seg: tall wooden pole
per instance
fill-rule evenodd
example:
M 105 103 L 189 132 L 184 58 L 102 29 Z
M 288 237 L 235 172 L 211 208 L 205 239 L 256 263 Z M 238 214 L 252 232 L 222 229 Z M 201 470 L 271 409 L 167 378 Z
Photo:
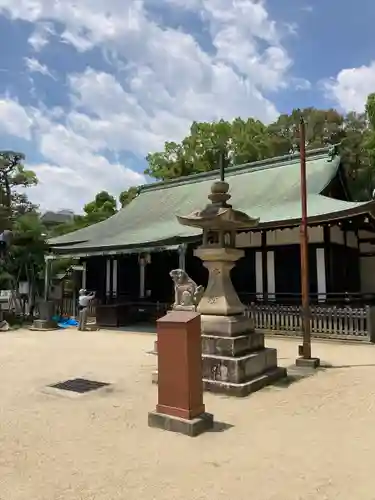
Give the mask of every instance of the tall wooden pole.
M 225 153 L 224 151 L 220 151 L 219 162 L 220 180 L 220 181 L 224 182 L 225 180 Z
M 308 247 L 307 203 L 306 167 L 306 144 L 305 123 L 303 118 L 301 115 L 300 124 L 300 158 L 301 210 L 302 214 L 301 218 L 300 235 L 301 270 L 302 313 L 302 326 L 303 336 L 302 357 L 305 359 L 311 359 L 311 342 L 310 319 L 309 286 L 309 270 Z

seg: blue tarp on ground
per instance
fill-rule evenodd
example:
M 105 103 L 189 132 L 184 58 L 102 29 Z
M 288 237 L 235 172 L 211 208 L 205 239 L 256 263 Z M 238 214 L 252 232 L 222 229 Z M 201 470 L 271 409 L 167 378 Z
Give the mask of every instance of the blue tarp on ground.
M 55 315 L 52 319 L 57 322 L 57 323 L 60 328 L 68 328 L 74 326 L 78 326 L 78 321 L 72 318 L 67 318 L 56 316 Z

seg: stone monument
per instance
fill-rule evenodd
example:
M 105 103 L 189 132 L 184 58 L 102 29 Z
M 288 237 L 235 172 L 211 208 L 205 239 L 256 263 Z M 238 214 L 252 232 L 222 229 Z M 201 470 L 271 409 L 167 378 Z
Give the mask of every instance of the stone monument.
M 197 306 L 197 310 L 201 315 L 203 371 L 203 383 L 206 390 L 238 396 L 245 396 L 285 376 L 286 370 L 277 366 L 277 349 L 266 348 L 264 344 L 264 334 L 254 331 L 253 321 L 245 315 L 245 307 L 241 302 L 232 283 L 230 273 L 237 260 L 244 256 L 244 251 L 236 248 L 236 235 L 238 231 L 248 229 L 257 225 L 260 220 L 249 217 L 246 213 L 233 209 L 228 201 L 232 196 L 228 193 L 229 185 L 221 174 L 221 180 L 213 183 L 208 197 L 211 202 L 202 210 L 197 210 L 187 216 L 178 216 L 178 221 L 183 225 L 201 228 L 203 232 L 203 243 L 195 252 L 209 272 L 208 284 Z
M 157 321 L 157 330 L 159 350 L 158 355 L 158 402 L 154 411 L 148 413 L 148 426 L 185 434 L 189 436 L 196 436 L 212 428 L 214 424 L 213 415 L 206 412 L 203 400 L 201 341 L 201 327 L 200 316 L 197 312 L 190 310 L 172 310 Z
M 57 322 L 52 319 L 55 311 L 55 305 L 53 301 L 49 300 L 43 300 L 38 303 L 39 315 L 38 319 L 34 319 L 32 326 L 31 325 L 30 330 L 43 331 L 54 330 L 58 328 Z

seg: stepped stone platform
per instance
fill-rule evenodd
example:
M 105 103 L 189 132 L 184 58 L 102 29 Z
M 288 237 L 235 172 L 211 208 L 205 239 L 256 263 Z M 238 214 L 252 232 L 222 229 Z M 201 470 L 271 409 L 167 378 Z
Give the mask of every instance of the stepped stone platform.
M 260 332 L 255 332 L 252 320 L 242 314 L 230 316 L 210 316 L 202 315 L 202 341 L 203 381 L 205 390 L 241 397 L 245 396 L 287 375 L 286 369 L 277 366 L 277 350 L 265 347 L 264 334 Z
M 277 350 L 265 347 L 264 333 L 254 331 L 252 320 L 242 315 L 234 319 L 226 317 L 216 318 L 214 323 L 211 316 L 206 322 L 206 318 L 202 315 L 202 346 L 203 380 L 204 390 L 212 392 L 226 394 L 239 397 L 244 397 L 282 378 L 287 376 L 287 369 L 277 366 Z M 158 383 L 157 370 L 152 373 L 152 383 Z M 153 354 L 157 354 L 157 342 L 155 340 Z M 214 329 L 215 324 L 219 326 L 219 331 Z
M 51 320 L 43 319 L 35 319 L 32 325 L 29 329 L 32 331 L 50 331 L 58 329 L 58 326 L 56 322 Z

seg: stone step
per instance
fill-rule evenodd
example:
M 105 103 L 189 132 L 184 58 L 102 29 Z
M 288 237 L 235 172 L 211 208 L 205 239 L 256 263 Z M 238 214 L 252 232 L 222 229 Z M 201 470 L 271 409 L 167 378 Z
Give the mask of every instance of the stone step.
M 276 349 L 269 348 L 265 348 L 239 357 L 235 357 L 211 355 L 203 355 L 203 379 L 224 382 L 240 384 L 245 383 L 254 378 L 269 370 L 277 369 L 277 353 Z
M 270 369 L 246 382 L 240 383 L 226 382 L 208 379 L 203 379 L 203 386 L 205 391 L 207 391 L 219 394 L 224 394 L 237 397 L 245 397 L 283 378 L 287 377 L 287 371 L 285 368 L 278 367 Z
M 244 383 L 235 383 L 219 381 L 217 380 L 203 379 L 203 388 L 205 391 L 237 397 L 244 397 L 265 387 L 276 382 L 281 379 L 286 378 L 289 374 L 285 368 L 277 367 L 261 374 Z M 158 384 L 158 371 L 156 370 L 152 372 L 152 384 Z
M 264 335 L 260 331 L 255 333 L 252 333 L 235 337 L 218 337 L 218 336 L 202 334 L 202 352 L 203 354 L 235 357 L 250 353 L 250 352 L 259 350 L 264 348 Z M 158 349 L 156 340 L 152 351 L 149 352 L 157 355 Z
M 242 356 L 249 353 L 263 349 L 264 349 L 264 335 L 261 333 L 251 333 L 238 336 L 224 337 L 202 334 L 202 353 L 206 355 L 226 356 L 233 357 Z
M 85 331 L 96 331 L 100 330 L 100 326 L 95 323 L 88 323 L 87 325 L 86 323 Z

